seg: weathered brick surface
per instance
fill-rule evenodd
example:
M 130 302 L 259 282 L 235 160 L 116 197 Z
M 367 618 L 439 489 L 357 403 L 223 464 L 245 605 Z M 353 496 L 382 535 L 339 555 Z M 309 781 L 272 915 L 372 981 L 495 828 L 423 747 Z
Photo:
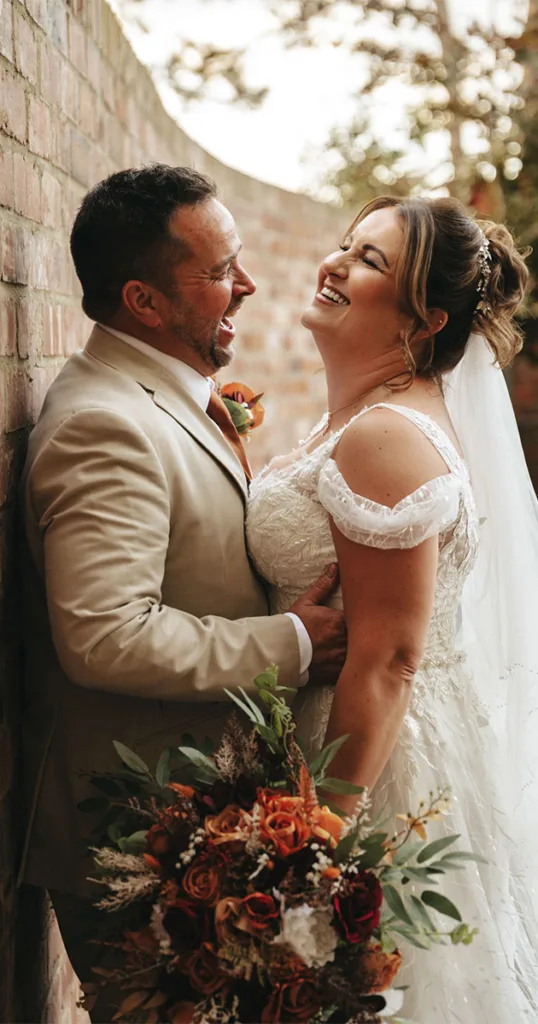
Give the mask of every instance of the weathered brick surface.
M 256 468 L 274 453 L 287 450 L 308 431 L 323 407 L 324 385 L 316 349 L 298 321 L 302 309 L 313 293 L 319 259 L 334 246 L 343 225 L 343 215 L 303 197 L 265 185 L 222 165 L 185 136 L 166 114 L 146 70 L 136 60 L 111 9 L 101 0 L 0 0 L 0 581 L 0 1021 L 16 1020 L 13 965 L 15 925 L 14 867 L 19 836 L 14 828 L 17 793 L 11 778 L 16 751 L 19 660 L 15 549 L 15 490 L 28 428 L 38 414 L 45 394 L 66 356 L 84 344 L 90 326 L 80 309 L 78 287 L 68 253 L 69 228 L 85 189 L 119 167 L 157 160 L 193 165 L 215 177 L 223 199 L 235 215 L 244 244 L 244 263 L 259 283 L 256 295 L 247 302 L 238 319 L 237 359 L 230 373 L 265 393 L 266 423 L 252 440 L 250 455 Z M 77 987 L 54 926 L 49 927 L 48 955 L 41 957 L 41 909 L 32 894 L 20 898 L 19 1017 L 62 1024 L 85 1018 L 76 1008 Z M 521 362 L 515 375 L 515 391 L 534 464 L 538 467 L 538 371 L 529 371 Z

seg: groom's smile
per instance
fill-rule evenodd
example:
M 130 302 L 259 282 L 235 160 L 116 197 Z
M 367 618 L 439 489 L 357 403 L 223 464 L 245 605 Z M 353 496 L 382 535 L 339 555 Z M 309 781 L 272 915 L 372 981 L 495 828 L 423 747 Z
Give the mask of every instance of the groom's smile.
M 187 347 L 196 360 L 195 368 L 204 373 L 213 373 L 230 362 L 234 354 L 235 325 L 232 320 L 246 297 L 255 291 L 255 283 L 239 262 L 241 244 L 232 215 L 218 200 L 212 198 L 195 206 L 179 209 L 170 219 L 170 234 L 186 247 L 186 255 L 174 270 L 175 292 L 169 297 L 171 318 L 170 327 L 179 343 Z

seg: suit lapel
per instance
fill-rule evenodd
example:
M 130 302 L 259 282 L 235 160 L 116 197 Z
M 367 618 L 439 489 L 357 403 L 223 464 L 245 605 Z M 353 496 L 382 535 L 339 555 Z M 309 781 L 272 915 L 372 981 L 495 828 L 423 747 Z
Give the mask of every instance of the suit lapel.
M 245 501 L 248 495 L 248 485 L 241 463 L 219 428 L 192 398 L 176 379 L 160 364 L 120 339 L 96 326 L 93 331 L 85 350 L 89 355 L 126 374 L 139 383 L 151 396 L 155 404 L 170 416 L 192 436 L 194 440 L 216 460 L 239 488 Z

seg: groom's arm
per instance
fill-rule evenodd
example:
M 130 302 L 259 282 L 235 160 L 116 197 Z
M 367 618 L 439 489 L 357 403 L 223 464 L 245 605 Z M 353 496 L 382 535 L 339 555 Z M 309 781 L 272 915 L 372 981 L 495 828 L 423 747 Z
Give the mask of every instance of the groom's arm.
M 57 429 L 29 470 L 26 496 L 42 537 L 48 610 L 55 647 L 65 673 L 77 685 L 142 697 L 177 700 L 222 700 L 224 687 L 242 686 L 253 691 L 252 678 L 271 663 L 279 664 L 283 685 L 297 686 L 300 674 L 299 648 L 294 623 L 288 616 L 263 616 L 233 620 L 212 616 L 200 618 L 162 603 L 162 585 L 169 542 L 170 512 L 167 483 L 155 450 L 143 431 L 120 415 L 100 408 L 75 413 Z

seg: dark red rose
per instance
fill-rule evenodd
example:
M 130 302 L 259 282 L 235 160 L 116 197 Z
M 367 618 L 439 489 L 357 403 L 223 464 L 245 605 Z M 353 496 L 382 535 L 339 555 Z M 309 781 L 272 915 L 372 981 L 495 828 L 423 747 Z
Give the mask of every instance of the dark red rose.
M 242 899 L 242 906 L 246 911 L 249 924 L 252 929 L 256 932 L 261 932 L 271 925 L 276 919 L 280 917 L 280 910 L 272 896 L 256 892 Z
M 206 908 L 199 904 L 194 904 L 184 899 L 176 899 L 165 912 L 163 919 L 163 925 L 170 937 L 174 952 L 179 953 L 189 952 L 199 947 L 202 942 L 210 938 L 210 925 Z
M 380 910 L 383 898 L 381 885 L 375 875 L 367 871 L 360 871 L 349 885 L 334 897 L 335 923 L 344 939 L 352 943 L 360 943 L 366 941 L 378 926 L 380 917 Z

